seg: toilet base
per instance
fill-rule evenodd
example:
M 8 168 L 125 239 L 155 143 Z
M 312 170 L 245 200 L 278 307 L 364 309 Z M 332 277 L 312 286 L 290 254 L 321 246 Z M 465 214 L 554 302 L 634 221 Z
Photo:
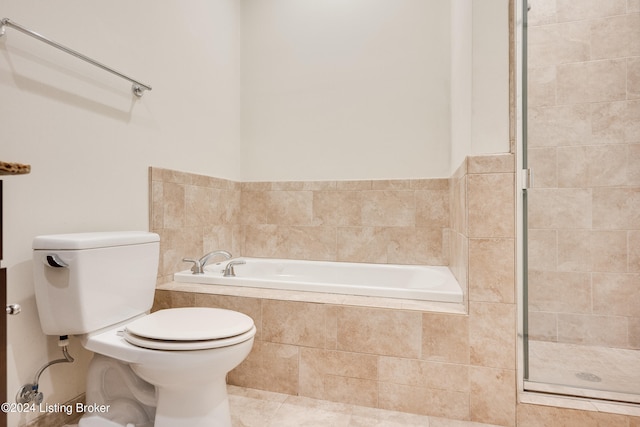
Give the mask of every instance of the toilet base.
M 231 419 L 225 377 L 222 377 L 218 380 L 197 388 L 175 388 L 169 389 L 158 388 L 158 404 L 155 417 L 154 427 L 208 427 L 212 426 L 221 427 L 231 427 Z
M 225 375 L 204 384 L 173 387 L 155 387 L 139 377 L 128 364 L 96 353 L 89 366 L 86 398 L 88 406 L 99 405 L 108 409 L 103 413 L 86 413 L 79 422 L 79 427 L 125 427 L 134 425 L 138 427 L 231 427 L 231 420 Z

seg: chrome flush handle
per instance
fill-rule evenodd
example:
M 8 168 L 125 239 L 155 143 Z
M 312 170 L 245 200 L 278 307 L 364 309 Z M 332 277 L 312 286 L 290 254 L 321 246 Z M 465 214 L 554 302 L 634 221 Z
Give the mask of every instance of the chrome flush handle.
M 21 311 L 21 306 L 18 304 L 9 304 L 11 305 L 6 305 L 6 314 L 11 315 L 16 315 L 20 313 Z

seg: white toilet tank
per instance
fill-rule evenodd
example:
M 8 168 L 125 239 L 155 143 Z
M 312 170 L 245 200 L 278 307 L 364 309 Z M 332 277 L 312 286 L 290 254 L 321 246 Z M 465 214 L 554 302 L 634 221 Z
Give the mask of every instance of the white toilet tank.
M 159 257 L 159 235 L 147 232 L 96 232 L 37 236 L 33 242 L 33 262 L 36 303 L 43 332 L 48 335 L 63 335 L 84 334 L 110 326 L 148 311 L 153 304 Z

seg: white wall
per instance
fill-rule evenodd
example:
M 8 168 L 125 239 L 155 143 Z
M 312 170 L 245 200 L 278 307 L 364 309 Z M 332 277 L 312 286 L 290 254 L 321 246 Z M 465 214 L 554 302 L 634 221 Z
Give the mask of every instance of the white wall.
M 509 152 L 509 55 L 508 0 L 451 0 L 451 23 L 452 45 L 451 64 L 452 74 L 451 97 L 451 172 L 456 171 L 466 156 Z
M 445 177 L 449 175 L 450 137 L 449 89 L 450 73 L 450 5 L 440 0 L 335 0 L 314 1 L 284 0 L 257 1 L 245 0 L 243 4 L 242 81 L 243 158 L 242 175 L 245 180 L 313 180 Z
M 162 1 L 162 7 L 152 0 L 95 2 L 80 0 L 49 2 L 29 0 L 0 0 L 0 14 L 153 86 L 140 100 L 131 95 L 129 83 L 31 38 L 9 27 L 0 43 L 0 160 L 32 164 L 31 175 L 4 177 L 4 263 L 8 270 L 8 300 L 22 305 L 23 313 L 9 318 L 8 393 L 11 398 L 23 383 L 30 382 L 40 365 L 61 355 L 54 339 L 43 336 L 36 311 L 31 274 L 31 240 L 39 234 L 96 230 L 148 229 L 148 167 L 152 165 L 239 180 L 240 121 L 239 112 L 239 3 L 235 0 Z M 70 366 L 55 365 L 42 375 L 41 386 L 46 401 L 60 404 L 84 391 L 83 367 L 88 358 L 75 342 L 71 351 L 80 361 Z M 10 426 L 21 425 L 33 416 L 10 415 Z
M 451 58 L 451 139 L 450 147 L 451 151 L 450 164 L 450 171 L 455 171 L 465 158 L 471 151 L 472 129 L 473 76 L 472 72 L 473 60 L 473 0 L 451 0 L 451 37 L 452 41 Z
M 132 97 L 128 83 L 9 28 L 0 45 L 0 160 L 31 163 L 31 175 L 4 178 L 4 263 L 9 275 L 8 299 L 23 305 L 23 314 L 9 318 L 9 396 L 13 395 L 47 361 L 60 356 L 54 339 L 42 335 L 36 311 L 31 274 L 31 240 L 38 234 L 95 230 L 148 229 L 147 169 L 150 165 L 237 180 L 376 179 L 447 177 L 456 166 L 454 157 L 508 151 L 508 57 L 507 0 L 473 1 L 461 0 L 456 13 L 451 3 L 438 0 L 333 0 L 306 2 L 298 0 L 203 0 L 154 2 L 150 0 L 97 2 L 78 0 L 46 2 L 31 0 L 0 0 L 1 14 L 153 86 L 140 100 Z M 41 387 L 47 401 L 61 403 L 84 391 L 84 367 L 89 357 L 74 343 L 71 348 L 79 363 L 52 367 L 42 376 Z M 10 427 L 24 424 L 31 416 L 10 415 Z M 455 92 L 449 82 L 465 79 Z M 451 54 L 451 45 L 462 49 Z

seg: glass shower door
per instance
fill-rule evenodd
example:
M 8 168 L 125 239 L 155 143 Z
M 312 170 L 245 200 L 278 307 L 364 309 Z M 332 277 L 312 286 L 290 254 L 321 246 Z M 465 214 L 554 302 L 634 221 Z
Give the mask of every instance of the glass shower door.
M 525 388 L 535 390 L 640 403 L 640 6 L 627 2 L 570 2 L 529 0 L 524 51 L 526 58 L 523 80 L 527 86 L 523 113 L 526 132 L 525 161 L 534 178 L 526 193 L 525 251 L 526 337 L 526 357 Z

